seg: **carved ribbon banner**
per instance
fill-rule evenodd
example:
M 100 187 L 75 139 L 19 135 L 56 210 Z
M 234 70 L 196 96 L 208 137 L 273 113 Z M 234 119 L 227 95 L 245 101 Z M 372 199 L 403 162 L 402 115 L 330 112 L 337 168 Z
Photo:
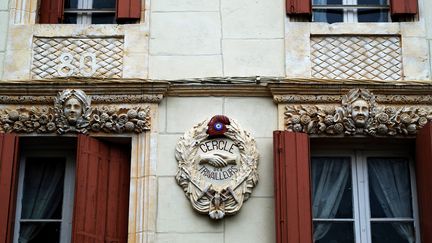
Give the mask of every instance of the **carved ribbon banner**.
M 141 133 L 150 129 L 150 106 L 127 108 L 122 108 L 111 106 L 107 106 L 91 107 L 91 99 L 81 90 L 72 90 L 68 89 L 58 93 L 54 101 L 54 106 L 26 107 L 21 107 L 14 109 L 0 109 L 0 132 L 31 133 L 56 133 L 60 134 L 71 133 L 84 133 L 93 132 L 116 133 Z
M 382 136 L 394 136 L 398 135 L 405 136 L 413 135 L 429 121 L 432 120 L 432 109 L 428 106 L 420 106 L 416 105 L 406 106 L 379 106 L 376 101 L 376 97 L 368 90 L 364 89 L 352 89 L 346 95 L 342 97 L 342 106 L 326 105 L 289 105 L 285 106 L 284 119 L 285 117 L 285 127 L 287 131 L 303 132 L 316 135 L 359 135 Z
M 248 132 L 244 131 L 235 121 L 224 116 L 215 116 L 210 120 L 206 120 L 200 123 L 195 126 L 181 137 L 177 145 L 175 154 L 178 162 L 178 171 L 176 175 L 176 181 L 181 186 L 194 209 L 203 214 L 207 214 L 213 219 L 220 219 L 227 215 L 232 215 L 238 212 L 242 206 L 244 201 L 248 199 L 253 189 L 258 182 L 258 174 L 257 170 L 259 153 L 258 155 L 255 141 Z

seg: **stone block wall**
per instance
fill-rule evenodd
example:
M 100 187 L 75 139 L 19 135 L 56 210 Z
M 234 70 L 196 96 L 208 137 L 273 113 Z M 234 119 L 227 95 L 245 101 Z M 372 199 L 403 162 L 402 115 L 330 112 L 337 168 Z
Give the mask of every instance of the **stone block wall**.
M 156 232 L 156 242 L 160 243 L 171 242 L 181 243 L 186 242 L 236 243 L 245 242 L 274 242 L 275 238 L 274 231 L 273 168 L 273 130 L 277 130 L 277 107 L 269 98 L 239 97 L 167 97 L 159 106 L 159 124 L 157 178 L 158 202 Z M 176 183 L 174 177 L 177 170 L 177 163 L 174 156 L 175 147 L 181 135 L 196 124 L 216 114 L 223 114 L 235 120 L 256 139 L 258 150 L 260 154 L 259 167 L 260 181 L 251 196 L 237 215 L 229 217 L 219 221 L 213 221 L 206 215 L 200 215 L 193 210 L 182 190 Z M 194 111 L 193 115 L 187 115 L 193 106 Z
M 202 0 L 175 1 L 171 0 L 151 1 L 150 48 L 150 64 L 149 77 L 156 79 L 174 79 L 200 77 L 231 76 L 252 76 L 256 75 L 269 76 L 284 76 L 283 50 L 284 46 L 283 38 L 284 0 L 259 0 L 255 1 L 235 0 L 217 0 L 209 2 Z
M 8 33 L 9 19 L 9 0 L 0 0 L 0 80 L 3 75 L 3 69 L 5 57 L 6 47 L 7 37 Z

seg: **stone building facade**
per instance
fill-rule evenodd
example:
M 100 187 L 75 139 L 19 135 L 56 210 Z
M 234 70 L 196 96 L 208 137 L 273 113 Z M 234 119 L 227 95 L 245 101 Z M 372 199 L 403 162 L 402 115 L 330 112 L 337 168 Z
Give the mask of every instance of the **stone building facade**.
M 432 119 L 432 1 L 418 0 L 418 13 L 408 22 L 368 23 L 328 23 L 304 21 L 304 16 L 287 16 L 285 0 L 141 0 L 140 18 L 129 24 L 39 24 L 41 4 L 39 0 L 0 0 L 0 115 L 2 119 L 0 133 L 18 133 L 21 154 L 29 152 L 23 147 L 43 150 L 59 142 L 79 146 L 73 140 L 80 134 L 88 134 L 92 137 L 129 146 L 130 156 L 130 178 L 128 200 L 127 242 L 206 242 L 210 243 L 253 242 L 304 242 L 280 240 L 282 228 L 279 223 L 277 202 L 290 199 L 274 198 L 283 194 L 275 181 L 279 175 L 274 163 L 274 131 L 279 130 L 309 134 L 311 151 L 364 149 L 403 150 L 410 155 L 414 152 L 417 131 Z M 259 156 L 258 167 L 259 181 L 238 213 L 219 220 L 213 220 L 192 208 L 181 187 L 177 185 L 178 162 L 176 158 L 176 147 L 181 137 L 196 125 L 216 115 L 223 115 L 234 120 L 255 139 Z M 373 97 L 377 110 L 369 116 L 375 123 L 363 127 L 355 123 L 351 129 L 334 119 L 339 110 L 342 118 L 349 113 L 344 103 L 352 90 L 362 89 Z M 87 122 L 68 121 L 63 109 L 67 99 L 59 101 L 64 90 L 82 90 L 90 101 Z M 26 126 L 27 117 L 23 114 L 52 116 L 53 127 L 39 123 Z M 391 121 L 379 123 L 376 119 L 388 108 L 399 112 Z M 126 114 L 125 122 L 116 120 L 108 125 L 98 120 L 105 111 L 113 119 Z M 3 232 L 4 239 L 15 239 L 9 226 Z M 402 113 L 410 116 L 407 122 L 401 121 Z M 62 118 L 66 126 L 61 126 L 56 117 Z M 419 227 L 418 215 L 412 220 Z M 6 122 L 15 113 L 18 118 Z M 432 238 L 423 238 L 423 243 L 428 243 Z M 8 223 L 16 216 L 9 216 Z M 333 120 L 326 122 L 327 115 Z

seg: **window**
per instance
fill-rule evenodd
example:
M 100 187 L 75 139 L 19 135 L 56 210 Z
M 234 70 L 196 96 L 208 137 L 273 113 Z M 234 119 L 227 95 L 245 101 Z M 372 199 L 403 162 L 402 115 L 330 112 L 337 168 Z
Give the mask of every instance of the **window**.
M 73 24 L 126 24 L 139 22 L 141 15 L 141 0 L 66 0 L 62 1 L 56 0 L 41 0 L 39 10 L 39 23 L 48 24 L 56 24 L 60 23 Z
M 415 140 L 415 164 L 410 157 L 398 151 L 404 151 L 408 148 L 414 149 L 414 141 L 392 138 L 361 142 L 361 138 L 350 139 L 345 137 L 343 143 L 334 139 L 315 139 L 311 146 L 308 134 L 284 131 L 274 131 L 274 138 L 275 222 L 277 243 L 314 243 L 313 234 L 319 242 L 381 243 L 392 242 L 432 242 L 431 224 L 432 220 L 432 175 L 432 123 L 429 123 L 419 131 Z M 338 167 L 332 170 L 334 176 L 325 177 L 329 185 L 318 190 L 319 180 L 311 178 L 322 178 L 318 175 L 333 174 L 329 172 L 324 173 L 324 165 L 333 165 Z M 340 150 L 346 146 L 347 142 L 354 140 L 357 151 L 348 150 L 344 153 L 331 153 L 327 145 L 336 144 Z M 328 211 L 318 214 L 317 209 L 312 210 L 314 202 L 316 208 L 318 198 L 324 198 L 321 208 L 327 205 L 326 200 L 331 200 L 335 202 L 332 207 L 328 207 Z M 389 144 L 389 154 L 383 151 L 371 152 L 364 151 L 364 148 L 381 148 Z M 347 230 L 338 231 L 339 240 L 328 241 L 325 237 L 335 236 L 334 230 L 339 227 Z M 401 199 L 389 200 L 396 188 Z M 315 153 L 311 156 L 310 147 L 314 149 L 325 149 L 323 153 Z M 323 191 L 331 187 L 337 189 L 327 194 Z M 323 224 L 322 228 L 318 230 L 318 224 Z M 322 234 L 322 238 L 318 239 L 317 234 Z M 325 159 L 331 163 L 324 163 Z M 400 140 L 404 143 L 397 144 Z M 387 181 L 393 181 L 393 185 Z
M 417 0 L 286 0 L 286 12 L 290 17 L 291 21 L 307 21 L 335 23 L 336 22 L 381 22 L 400 21 L 415 21 L 418 11 L 418 5 Z
M 115 16 L 116 10 L 115 8 L 116 4 L 116 0 L 65 0 L 64 15 L 64 19 L 63 23 L 78 24 L 115 24 L 116 22 Z
M 389 22 L 389 5 L 387 0 L 313 0 L 312 10 L 313 8 L 312 16 L 313 22 L 326 22 L 330 23 L 341 22 Z
M 128 234 L 129 198 L 130 174 L 130 140 L 124 138 L 117 140 L 112 138 L 108 141 L 104 141 L 83 135 L 78 135 L 78 139 L 73 137 L 29 137 L 19 138 L 12 134 L 0 134 L 0 199 L 0 243 L 63 243 L 106 242 L 127 243 Z
M 369 152 L 357 150 L 345 155 L 340 153 L 336 156 L 322 155 L 312 156 L 311 161 L 312 196 L 313 232 L 314 243 L 328 243 L 332 242 L 349 243 L 355 242 L 362 243 L 376 242 L 383 243 L 410 243 L 419 242 L 419 237 L 416 206 L 414 172 L 412 164 L 408 156 L 398 156 L 393 152 L 385 153 Z
M 16 217 L 13 243 L 61 242 L 69 243 L 71 238 L 71 233 L 74 184 L 75 160 L 73 151 L 57 150 L 33 150 L 21 151 L 21 156 L 19 176 Z

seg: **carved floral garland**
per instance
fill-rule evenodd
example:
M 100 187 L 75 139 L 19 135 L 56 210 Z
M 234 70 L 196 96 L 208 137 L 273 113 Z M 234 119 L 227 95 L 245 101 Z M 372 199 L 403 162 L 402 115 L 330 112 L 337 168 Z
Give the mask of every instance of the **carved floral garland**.
M 242 206 L 244 201 L 248 199 L 253 189 L 259 181 L 257 169 L 259 155 L 257 151 L 255 140 L 251 137 L 249 133 L 241 129 L 236 122 L 230 119 L 230 125 L 227 125 L 228 130 L 224 135 L 232 140 L 238 146 L 240 153 L 240 158 L 239 171 L 224 189 L 218 190 L 212 187 L 197 170 L 195 163 L 199 146 L 201 142 L 208 138 L 206 131 L 209 120 L 205 120 L 195 126 L 181 137 L 176 147 L 176 151 L 175 155 L 178 162 L 179 169 L 176 176 L 177 183 L 182 187 L 187 197 L 198 212 L 209 215 L 212 219 L 219 219 L 226 215 L 231 215 L 236 213 Z
M 329 105 L 289 105 L 285 106 L 285 125 L 287 131 L 304 132 L 309 134 L 326 135 L 361 135 L 380 136 L 413 135 L 429 121 L 432 120 L 432 110 L 430 107 L 410 106 L 388 106 L 378 107 L 375 101 L 375 96 L 367 90 L 363 89 L 354 89 L 342 98 L 342 106 L 338 107 Z M 370 106 L 369 116 L 363 128 L 356 125 L 354 120 L 351 116 L 351 111 L 349 107 L 348 100 L 353 100 L 362 99 L 359 94 L 364 96 Z

